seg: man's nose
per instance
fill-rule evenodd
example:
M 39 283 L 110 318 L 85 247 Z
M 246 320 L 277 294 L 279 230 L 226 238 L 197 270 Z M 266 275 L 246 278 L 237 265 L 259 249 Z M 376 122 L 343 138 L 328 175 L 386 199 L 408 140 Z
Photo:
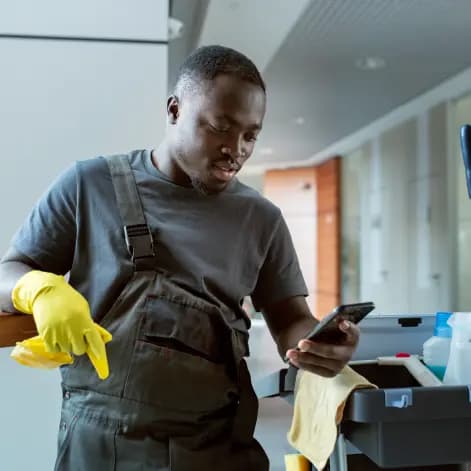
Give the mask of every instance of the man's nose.
M 245 158 L 247 154 L 244 143 L 243 139 L 239 138 L 225 144 L 223 146 L 221 149 L 222 153 L 230 156 L 232 159 Z

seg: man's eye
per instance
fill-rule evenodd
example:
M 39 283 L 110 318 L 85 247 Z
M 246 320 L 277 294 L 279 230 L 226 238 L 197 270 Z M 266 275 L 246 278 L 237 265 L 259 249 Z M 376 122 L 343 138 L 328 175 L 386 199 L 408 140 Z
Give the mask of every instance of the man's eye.
M 210 124 L 211 129 L 217 132 L 223 133 L 224 132 L 228 132 L 230 128 L 226 126 L 227 127 L 222 126 L 218 126 Z

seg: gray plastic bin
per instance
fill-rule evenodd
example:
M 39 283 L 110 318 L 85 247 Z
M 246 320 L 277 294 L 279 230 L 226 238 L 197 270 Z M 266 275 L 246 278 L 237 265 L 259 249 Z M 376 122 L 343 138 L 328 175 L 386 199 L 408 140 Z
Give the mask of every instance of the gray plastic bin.
M 375 314 L 374 312 L 363 319 L 359 325 L 361 331 L 360 342 L 352 360 L 369 360 L 377 358 L 379 356 L 392 356 L 399 352 L 407 352 L 411 354 L 422 354 L 422 346 L 425 341 L 433 335 L 435 320 L 435 314 Z
M 347 403 L 341 428 L 345 437 L 363 453 L 381 467 L 391 468 L 471 462 L 471 388 L 467 386 L 455 386 L 421 387 L 404 367 L 372 364 L 355 364 L 353 368 L 374 383 L 381 389 L 355 390 Z

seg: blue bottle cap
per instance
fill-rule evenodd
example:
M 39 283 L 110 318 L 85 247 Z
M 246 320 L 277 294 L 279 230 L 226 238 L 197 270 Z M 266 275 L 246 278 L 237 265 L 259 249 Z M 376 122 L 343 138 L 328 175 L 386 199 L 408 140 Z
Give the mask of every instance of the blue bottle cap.
M 451 326 L 447 322 L 450 317 L 451 317 L 452 313 L 450 312 L 437 312 L 436 314 L 435 321 L 434 336 L 448 338 L 452 337 L 452 330 Z

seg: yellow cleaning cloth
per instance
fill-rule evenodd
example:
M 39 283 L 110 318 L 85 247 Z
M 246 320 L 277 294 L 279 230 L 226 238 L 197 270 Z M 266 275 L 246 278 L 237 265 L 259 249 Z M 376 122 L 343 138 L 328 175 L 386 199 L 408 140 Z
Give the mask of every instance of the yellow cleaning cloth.
M 354 389 L 360 388 L 377 387 L 347 366 L 336 377 L 330 378 L 322 377 L 303 370 L 298 371 L 296 381 L 294 411 L 291 427 L 287 437 L 290 444 L 310 460 L 313 465 L 319 470 L 323 469 L 333 451 L 337 437 L 338 430 L 337 426 L 341 422 L 344 408 L 347 398 Z
M 10 356 L 22 365 L 35 368 L 52 369 L 65 364 L 70 364 L 74 362 L 71 355 L 65 352 L 48 352 L 45 346 L 44 342 L 40 336 L 36 336 L 20 342 L 17 342 L 15 347 L 11 352 Z

